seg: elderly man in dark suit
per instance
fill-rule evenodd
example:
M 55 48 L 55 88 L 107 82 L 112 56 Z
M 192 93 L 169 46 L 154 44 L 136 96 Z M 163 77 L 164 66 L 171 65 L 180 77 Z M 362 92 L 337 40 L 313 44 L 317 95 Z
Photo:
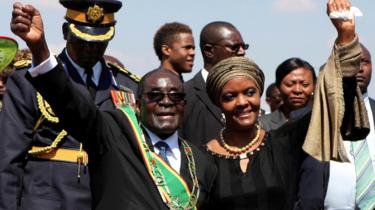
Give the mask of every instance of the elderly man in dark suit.
M 187 95 L 187 105 L 182 126 L 181 133 L 182 137 L 198 146 L 201 146 L 217 136 L 219 130 L 223 127 L 225 120 L 219 108 L 214 105 L 210 100 L 206 92 L 206 78 L 211 69 L 215 64 L 224 59 L 235 56 L 244 56 L 249 45 L 245 44 L 240 33 L 235 26 L 227 22 L 218 21 L 207 24 L 202 30 L 200 36 L 200 46 L 202 53 L 204 63 L 204 67 L 190 80 L 184 84 Z
M 4 98 L 4 109 L 0 118 L 0 131 L 1 135 L 0 148 L 1 153 L 0 164 L 0 209 L 74 209 L 87 210 L 91 209 L 91 195 L 89 183 L 90 181 L 86 166 L 87 162 L 87 155 L 78 141 L 66 132 L 61 125 L 58 118 L 40 94 L 36 92 L 25 78 L 28 67 L 16 70 L 8 81 L 8 90 Z M 116 21 L 114 16 L 123 4 L 119 1 L 109 0 L 60 0 L 61 4 L 67 9 L 65 18 L 67 22 L 63 23 L 63 34 L 66 41 L 66 47 L 58 57 L 64 68 L 65 72 L 82 96 L 93 102 L 101 110 L 112 110 L 116 108 L 110 97 L 110 90 L 126 89 L 130 93 L 137 90 L 137 78 L 123 69 L 108 65 L 104 62 L 103 55 L 109 42 L 114 35 Z M 39 46 L 28 45 L 33 51 L 38 50 Z M 31 16 L 25 16 L 25 21 L 31 21 Z M 77 125 L 77 129 L 82 129 L 81 125 Z M 33 13 L 34 18 L 40 17 Z
M 143 77 L 139 84 L 138 95 L 139 99 L 135 109 L 140 120 L 139 124 L 134 111 L 133 100 L 131 96 L 120 90 L 110 92 L 118 109 L 114 111 L 99 111 L 94 103 L 83 96 L 65 74 L 62 65 L 50 53 L 44 37 L 43 25 L 38 11 L 30 5 L 24 6 L 16 2 L 14 7 L 11 28 L 14 33 L 22 38 L 30 47 L 33 54 L 34 68 L 30 69 L 27 76 L 34 86 L 46 99 L 59 117 L 64 128 L 81 142 L 88 153 L 94 209 L 205 209 L 209 202 L 209 196 L 216 172 L 216 167 L 202 151 L 178 137 L 177 129 L 181 121 L 185 104 L 183 86 L 178 76 L 170 71 L 162 69 L 150 72 Z

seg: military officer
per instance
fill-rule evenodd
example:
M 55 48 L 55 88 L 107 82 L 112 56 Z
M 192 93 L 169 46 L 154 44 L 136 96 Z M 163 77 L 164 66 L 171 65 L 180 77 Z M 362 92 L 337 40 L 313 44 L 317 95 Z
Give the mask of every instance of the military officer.
M 4 97 L 4 106 L 0 118 L 0 131 L 1 135 L 0 148 L 1 159 L 0 164 L 0 209 L 74 209 L 87 210 L 91 209 L 91 201 L 88 172 L 86 166 L 89 160 L 80 143 L 69 135 L 60 125 L 59 120 L 44 99 L 25 79 L 26 67 L 16 71 L 8 80 L 8 91 Z M 81 94 L 94 102 L 100 110 L 111 110 L 115 108 L 111 98 L 110 90 L 123 90 L 131 97 L 136 90 L 139 78 L 126 70 L 115 65 L 106 64 L 103 57 L 109 42 L 115 34 L 115 14 L 122 6 L 121 1 L 113 0 L 60 0 L 61 4 L 67 9 L 65 17 L 66 21 L 63 25 L 63 34 L 66 41 L 66 46 L 58 56 L 58 60 L 63 64 L 65 72 Z M 38 18 L 41 14 L 35 14 L 34 18 Z

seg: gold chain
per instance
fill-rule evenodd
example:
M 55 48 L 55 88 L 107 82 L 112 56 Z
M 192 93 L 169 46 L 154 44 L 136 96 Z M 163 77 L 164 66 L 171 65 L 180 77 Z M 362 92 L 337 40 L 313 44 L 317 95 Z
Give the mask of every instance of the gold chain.
M 194 159 L 192 150 L 190 146 L 182 139 L 181 138 L 181 142 L 186 154 L 186 156 L 188 160 L 188 166 L 191 179 L 193 183 L 193 185 L 189 201 L 186 206 L 181 206 L 177 201 L 176 203 L 172 202 L 176 199 L 173 199 L 171 203 L 167 205 L 172 209 L 181 210 L 181 209 L 186 210 L 190 210 L 195 208 L 198 200 L 200 191 L 199 186 L 198 178 L 197 178 L 195 161 Z
M 187 158 L 188 160 L 188 166 L 191 179 L 193 183 L 193 185 L 190 197 L 188 202 L 186 205 L 182 206 L 179 202 L 178 198 L 171 196 L 170 192 L 169 187 L 166 183 L 166 180 L 164 176 L 160 171 L 160 169 L 152 164 L 150 164 L 151 166 L 151 170 L 155 177 L 157 181 L 156 180 L 157 185 L 164 186 L 166 190 L 166 192 L 171 199 L 171 202 L 167 203 L 166 203 L 169 209 L 174 210 L 190 210 L 195 208 L 198 200 L 200 191 L 199 184 L 196 172 L 196 166 L 195 161 L 191 147 L 182 139 L 180 139 Z M 144 145 L 146 149 L 146 151 L 150 151 L 150 150 L 148 146 L 144 141 Z

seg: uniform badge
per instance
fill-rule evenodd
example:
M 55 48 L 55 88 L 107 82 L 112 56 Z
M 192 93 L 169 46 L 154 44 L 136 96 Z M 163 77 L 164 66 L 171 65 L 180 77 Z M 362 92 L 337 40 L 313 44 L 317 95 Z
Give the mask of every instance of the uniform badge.
M 95 23 L 102 22 L 104 17 L 104 15 L 103 8 L 99 7 L 98 5 L 94 5 L 94 6 L 88 8 L 88 10 L 86 14 L 86 18 L 88 22 Z

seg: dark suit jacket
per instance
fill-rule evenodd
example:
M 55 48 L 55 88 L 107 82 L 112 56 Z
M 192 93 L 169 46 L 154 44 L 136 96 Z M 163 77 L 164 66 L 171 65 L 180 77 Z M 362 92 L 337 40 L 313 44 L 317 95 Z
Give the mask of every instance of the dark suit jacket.
M 185 110 L 181 131 L 180 133 L 183 138 L 186 139 L 199 147 L 205 144 L 210 140 L 214 138 L 218 137 L 219 131 L 224 125 L 222 121 L 222 117 L 221 110 L 216 106 L 212 103 L 207 94 L 206 89 L 206 85 L 200 72 L 198 72 L 193 78 L 184 84 L 185 91 L 187 95 L 186 97 L 187 103 Z
M 280 127 L 288 121 L 282 112 L 282 107 L 281 105 L 278 109 L 273 112 L 266 115 L 263 115 L 259 117 L 259 123 L 262 128 L 267 131 L 274 130 L 278 129 Z M 293 121 L 297 120 L 306 114 L 310 112 L 312 107 L 308 105 L 302 108 L 297 109 L 289 113 L 289 121 Z
M 265 115 L 264 115 L 259 118 L 259 123 L 262 128 L 267 131 L 274 130 L 275 130 L 287 122 L 287 120 L 284 116 L 284 115 L 280 109 L 278 109 L 273 112 Z
M 302 163 L 299 176 L 300 176 L 298 188 L 297 201 L 295 204 L 294 210 L 324 210 L 324 202 L 328 186 L 329 178 L 329 162 L 321 162 L 317 160 L 310 156 L 307 156 L 303 163 Z
M 26 69 L 15 70 L 15 72 L 9 79 L 7 84 L 8 88 L 4 100 L 4 108 L 0 118 L 0 131 L 1 135 L 0 148 L 0 209 L 38 209 L 42 210 L 46 209 L 50 210 L 59 209 L 74 209 L 87 210 L 91 209 L 91 194 L 89 184 L 89 176 L 87 168 L 82 167 L 80 180 L 78 181 L 77 177 L 78 165 L 73 163 L 54 161 L 48 161 L 29 158 L 26 160 L 28 150 L 33 146 L 49 146 L 63 128 L 60 124 L 52 123 L 45 119 L 41 125 L 35 130 L 34 127 L 41 116 L 36 97 L 36 92 L 29 82 L 25 79 Z M 125 86 L 136 91 L 137 83 L 132 80 L 126 75 L 108 66 L 102 61 L 102 71 L 95 100 L 95 105 L 102 110 L 112 110 L 115 108 L 110 97 L 110 90 L 117 89 L 117 87 L 114 83 Z M 80 76 L 63 52 L 59 55 L 59 59 L 64 63 L 65 69 L 77 91 L 81 93 L 82 97 L 86 97 L 92 100 Z M 59 147 L 79 149 L 79 142 L 71 136 L 68 136 L 63 139 Z M 82 126 L 77 124 L 77 129 L 81 130 Z
M 58 66 L 52 71 L 31 80 L 38 91 L 42 94 L 55 110 L 66 130 L 83 143 L 85 150 L 88 151 L 90 163 L 89 164 L 94 209 L 167 209 L 161 198 L 157 189 L 146 169 L 140 152 L 137 146 L 135 135 L 132 130 L 127 119 L 120 110 L 106 112 L 102 112 L 97 109 L 95 104 L 83 97 L 61 71 Z M 199 198 L 198 207 L 204 209 L 209 200 L 208 196 L 216 173 L 216 168 L 206 155 L 192 145 L 198 179 L 201 189 Z M 189 174 L 187 168 L 187 162 L 182 154 L 181 171 L 181 175 L 187 182 L 190 188 L 192 186 Z

